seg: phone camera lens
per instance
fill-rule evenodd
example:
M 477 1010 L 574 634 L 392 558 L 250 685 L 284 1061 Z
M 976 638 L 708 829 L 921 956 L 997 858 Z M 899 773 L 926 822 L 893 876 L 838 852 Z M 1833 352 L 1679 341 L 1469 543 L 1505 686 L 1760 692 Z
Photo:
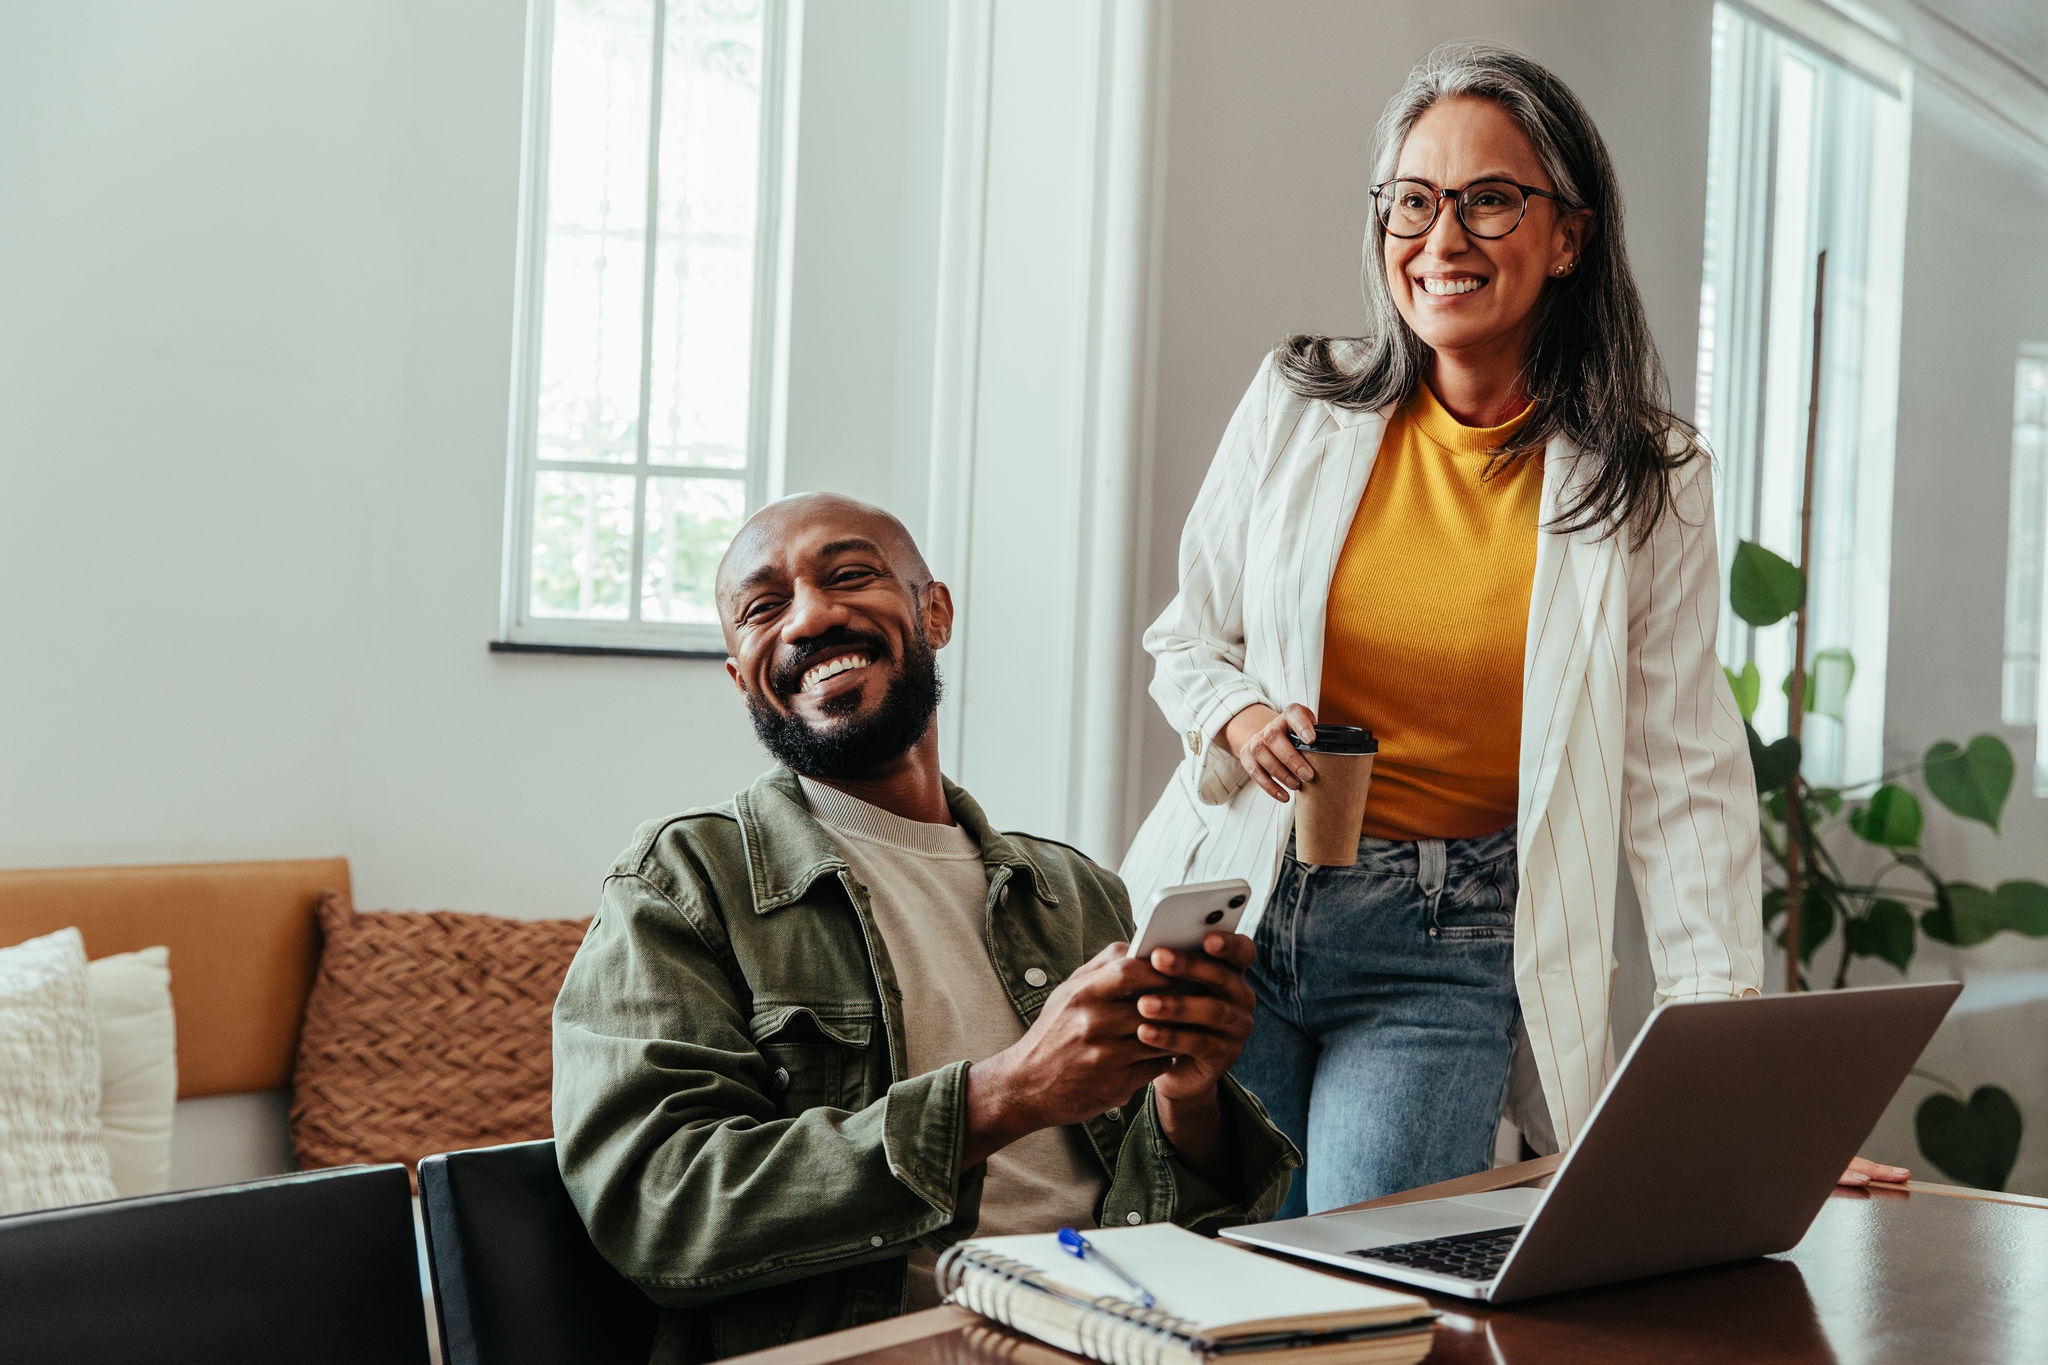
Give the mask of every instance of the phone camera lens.
M 1213 925 L 1219 922 L 1223 917 L 1225 911 L 1217 910 L 1209 913 L 1205 918 L 1205 923 Z
M 1228 903 L 1230 909 L 1237 909 L 1242 907 L 1245 903 L 1247 898 L 1241 895 L 1231 897 Z

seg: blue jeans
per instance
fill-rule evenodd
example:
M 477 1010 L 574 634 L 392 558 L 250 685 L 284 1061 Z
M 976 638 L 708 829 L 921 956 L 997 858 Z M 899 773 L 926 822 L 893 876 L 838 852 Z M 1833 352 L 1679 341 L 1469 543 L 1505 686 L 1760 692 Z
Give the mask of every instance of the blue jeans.
M 1289 854 L 1256 933 L 1258 957 L 1248 977 L 1256 996 L 1254 1029 L 1233 1071 L 1307 1157 L 1279 1217 L 1301 1215 L 1487 1169 L 1521 1018 L 1513 974 L 1513 915 L 1518 883 L 1513 829 L 1469 839 L 1401 842 L 1364 837 L 1353 868 L 1306 867 Z

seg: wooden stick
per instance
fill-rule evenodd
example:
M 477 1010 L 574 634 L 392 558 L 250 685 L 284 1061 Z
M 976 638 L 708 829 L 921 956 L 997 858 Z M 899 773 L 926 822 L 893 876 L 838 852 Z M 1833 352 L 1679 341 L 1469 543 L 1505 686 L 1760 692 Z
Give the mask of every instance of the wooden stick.
M 1803 730 L 1807 676 L 1806 667 L 1810 585 L 1807 576 L 1811 556 L 1812 510 L 1821 391 L 1824 288 L 1827 251 L 1822 250 L 1817 257 L 1808 422 L 1804 458 L 1798 565 L 1802 580 L 1802 600 L 1796 616 L 1793 666 L 1790 674 L 1788 734 L 1800 749 L 1800 767 L 1796 767 L 1787 789 L 1786 912 L 1787 991 L 1801 989 L 1800 951 L 1803 907 L 1802 844 L 1804 831 Z

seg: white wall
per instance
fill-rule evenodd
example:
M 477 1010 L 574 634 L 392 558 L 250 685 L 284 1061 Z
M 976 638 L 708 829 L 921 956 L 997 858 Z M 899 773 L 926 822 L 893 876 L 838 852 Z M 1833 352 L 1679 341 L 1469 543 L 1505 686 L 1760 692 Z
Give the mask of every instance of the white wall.
M 524 7 L 463 1 L 128 3 L 0 8 L 0 583 L 0 866 L 347 854 L 362 906 L 442 906 L 523 915 L 588 914 L 603 870 L 644 818 L 725 796 L 765 766 L 720 663 L 494 655 L 504 481 Z M 899 424 L 928 410 L 929 286 L 919 282 L 943 68 L 943 12 L 932 1 L 882 8 L 812 5 L 796 230 L 791 486 L 839 486 L 915 510 L 923 500 Z

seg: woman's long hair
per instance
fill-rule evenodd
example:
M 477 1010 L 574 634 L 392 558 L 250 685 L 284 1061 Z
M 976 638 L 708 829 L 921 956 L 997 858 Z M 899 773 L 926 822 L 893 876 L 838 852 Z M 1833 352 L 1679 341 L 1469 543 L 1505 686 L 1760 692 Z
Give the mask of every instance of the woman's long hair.
M 1494 44 L 1448 43 L 1433 50 L 1417 65 L 1382 115 L 1374 134 L 1374 183 L 1393 177 L 1405 139 L 1420 116 L 1442 98 L 1467 95 L 1495 103 L 1523 129 L 1562 201 L 1558 210 L 1592 209 L 1595 225 L 1572 274 L 1546 280 L 1520 380 L 1536 402 L 1529 420 L 1496 455 L 1488 473 L 1542 449 L 1553 435 L 1568 437 L 1591 467 L 1549 529 L 1567 533 L 1596 528 L 1603 537 L 1628 526 L 1634 545 L 1644 541 L 1670 506 L 1669 472 L 1699 453 L 1695 428 L 1670 411 L 1668 383 L 1626 257 L 1620 197 L 1605 144 L 1584 107 L 1561 80 L 1532 59 Z M 1376 410 L 1407 400 L 1426 376 L 1431 350 L 1400 316 L 1387 279 L 1381 225 L 1375 212 L 1365 237 L 1362 285 L 1371 329 L 1361 338 L 1292 335 L 1279 353 L 1281 374 L 1295 393 L 1350 408 Z

